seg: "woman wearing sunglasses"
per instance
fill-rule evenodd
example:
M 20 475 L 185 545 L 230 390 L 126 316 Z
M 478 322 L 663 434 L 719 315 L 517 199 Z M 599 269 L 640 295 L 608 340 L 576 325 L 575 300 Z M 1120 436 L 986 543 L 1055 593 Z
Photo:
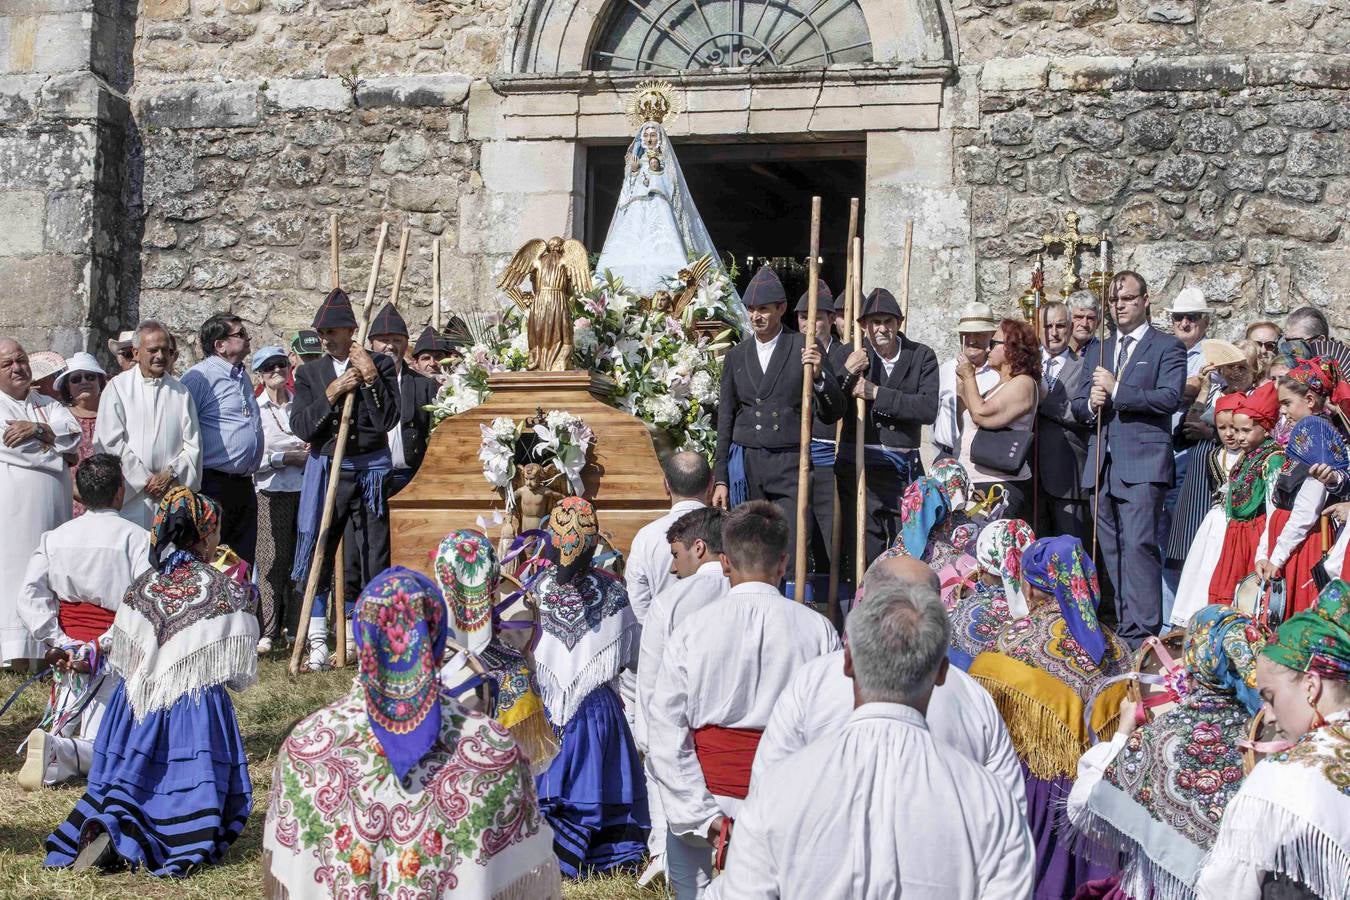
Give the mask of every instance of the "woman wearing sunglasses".
M 79 464 L 94 453 L 94 434 L 99 404 L 107 377 L 103 369 L 91 354 L 80 351 L 67 360 L 65 371 L 56 377 L 54 385 L 62 401 L 69 409 L 82 430 L 77 455 Z M 75 489 L 72 517 L 77 517 L 86 512 Z M 72 471 L 72 484 L 79 467 L 78 462 Z

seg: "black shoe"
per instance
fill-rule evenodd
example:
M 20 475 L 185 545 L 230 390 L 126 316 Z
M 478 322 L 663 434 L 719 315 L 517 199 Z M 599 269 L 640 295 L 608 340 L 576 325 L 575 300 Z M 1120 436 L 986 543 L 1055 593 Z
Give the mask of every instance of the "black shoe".
M 110 836 L 106 831 L 102 831 L 80 849 L 72 868 L 74 872 L 82 872 L 94 867 L 106 867 L 115 856 Z

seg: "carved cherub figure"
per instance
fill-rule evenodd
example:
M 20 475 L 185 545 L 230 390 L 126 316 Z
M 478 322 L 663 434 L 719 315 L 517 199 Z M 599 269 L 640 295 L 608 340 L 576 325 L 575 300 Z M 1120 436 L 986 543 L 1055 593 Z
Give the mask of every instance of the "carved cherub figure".
M 518 533 L 541 527 L 542 519 L 549 515 L 555 504 L 565 496 L 549 487 L 544 466 L 538 463 L 527 463 L 521 467 L 522 485 L 514 493 L 516 515 L 518 522 Z

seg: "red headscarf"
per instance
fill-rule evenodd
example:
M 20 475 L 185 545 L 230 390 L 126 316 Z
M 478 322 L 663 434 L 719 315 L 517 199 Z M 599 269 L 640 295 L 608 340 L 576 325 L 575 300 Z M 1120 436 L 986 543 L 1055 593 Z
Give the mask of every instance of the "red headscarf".
M 1266 430 L 1272 430 L 1279 418 L 1279 404 L 1277 392 L 1273 382 L 1267 382 L 1247 397 L 1243 397 L 1235 412 L 1246 415 Z
M 1316 357 L 1300 361 L 1289 371 L 1288 376 L 1302 384 L 1309 390 L 1340 409 L 1343 415 L 1350 416 L 1350 384 L 1346 383 L 1337 360 L 1330 357 Z
M 1235 392 L 1223 395 L 1215 402 L 1214 411 L 1215 415 L 1224 412 L 1235 413 L 1247 398 L 1240 392 Z

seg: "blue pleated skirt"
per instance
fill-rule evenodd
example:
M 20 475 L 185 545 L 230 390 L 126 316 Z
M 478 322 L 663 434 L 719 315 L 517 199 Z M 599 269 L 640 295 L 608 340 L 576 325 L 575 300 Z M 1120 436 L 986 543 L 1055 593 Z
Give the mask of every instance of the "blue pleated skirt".
M 570 879 L 626 867 L 635 868 L 644 856 L 650 823 L 642 765 L 616 693 L 607 686 L 592 691 L 563 729 L 560 751 L 548 769 L 535 780 L 541 810 L 554 832 L 554 848 L 562 873 Z
M 242 831 L 253 804 L 245 752 L 232 703 L 224 686 L 214 686 L 135 722 L 123 685 L 119 685 L 110 703 L 97 736 L 87 790 L 65 822 L 47 838 L 45 866 L 71 866 L 82 844 L 82 834 L 91 838 L 104 829 L 111 835 L 113 849 L 132 868 L 167 877 L 186 876 L 195 866 L 217 862 Z

